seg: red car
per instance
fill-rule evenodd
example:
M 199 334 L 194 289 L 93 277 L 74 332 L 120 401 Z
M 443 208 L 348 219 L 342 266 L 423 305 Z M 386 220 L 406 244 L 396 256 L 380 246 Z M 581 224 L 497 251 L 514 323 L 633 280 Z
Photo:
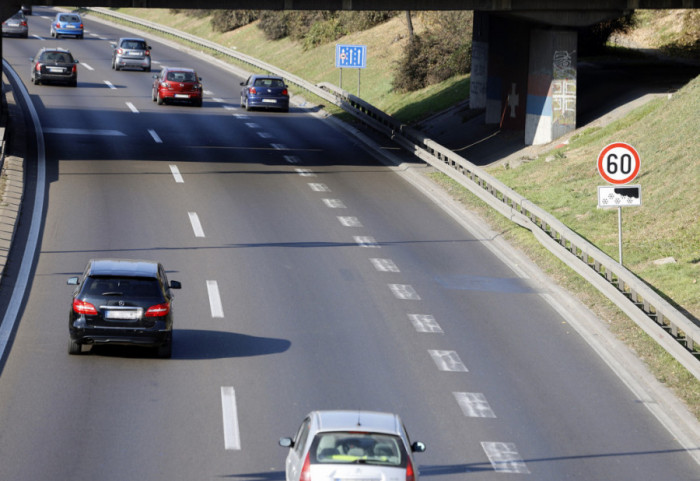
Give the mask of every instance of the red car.
M 177 67 L 163 67 L 160 73 L 153 76 L 154 80 L 152 92 L 152 100 L 161 105 L 166 102 L 177 101 L 187 102 L 195 106 L 201 107 L 203 96 L 202 80 L 193 69 Z

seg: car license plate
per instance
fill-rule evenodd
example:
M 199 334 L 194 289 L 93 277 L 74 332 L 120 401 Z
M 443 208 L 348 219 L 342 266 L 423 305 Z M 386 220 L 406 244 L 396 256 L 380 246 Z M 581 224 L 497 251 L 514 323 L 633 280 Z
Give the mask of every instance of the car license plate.
M 177 98 L 189 98 L 189 95 L 187 94 L 175 94 L 174 97 Z
M 140 52 L 135 51 L 131 51 L 127 53 L 129 54 L 127 55 L 136 56 L 140 55 Z
M 64 73 L 65 71 L 65 69 L 60 67 L 47 67 L 48 70 L 53 73 Z
M 105 319 L 120 320 L 138 320 L 141 316 L 141 310 L 105 310 Z
M 7 24 L 8 26 L 15 27 L 19 26 L 19 22 L 15 21 L 8 21 Z
M 67 28 L 71 29 L 76 28 L 75 25 L 66 25 L 66 29 Z
M 275 103 L 277 102 L 276 99 L 262 99 L 262 102 L 265 103 Z

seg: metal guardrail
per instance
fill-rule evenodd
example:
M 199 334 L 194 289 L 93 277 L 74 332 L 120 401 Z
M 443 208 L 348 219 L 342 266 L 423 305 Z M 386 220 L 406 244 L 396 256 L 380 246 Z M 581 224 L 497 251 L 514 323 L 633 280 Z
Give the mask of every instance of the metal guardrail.
M 531 231 L 542 244 L 612 301 L 641 328 L 699 380 L 700 378 L 700 361 L 696 347 L 700 347 L 700 328 L 629 270 L 570 229 L 557 219 L 469 161 L 357 97 L 329 83 L 313 84 L 271 65 L 236 51 L 180 31 L 102 8 L 91 8 L 90 10 L 173 36 L 227 55 L 241 62 L 285 78 L 288 82 L 340 107 L 366 124 L 385 134 L 412 153 L 458 182 L 504 216 Z

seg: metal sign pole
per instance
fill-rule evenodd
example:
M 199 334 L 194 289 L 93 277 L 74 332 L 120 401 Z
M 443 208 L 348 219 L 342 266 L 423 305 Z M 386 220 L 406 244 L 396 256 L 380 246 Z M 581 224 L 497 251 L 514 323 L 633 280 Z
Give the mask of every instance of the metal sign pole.
M 357 94 L 358 98 L 361 97 L 360 94 L 360 83 L 361 69 L 357 69 L 358 71 L 358 92 Z
M 343 71 L 342 67 L 339 69 L 340 71 L 339 87 L 342 91 L 342 71 Z

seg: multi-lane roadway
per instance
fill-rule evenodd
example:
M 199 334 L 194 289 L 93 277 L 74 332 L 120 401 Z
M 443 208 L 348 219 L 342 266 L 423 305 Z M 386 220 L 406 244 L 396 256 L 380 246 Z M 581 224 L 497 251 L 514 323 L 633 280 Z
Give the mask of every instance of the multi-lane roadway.
M 292 435 L 309 410 L 345 408 L 399 412 L 414 440 L 424 441 L 429 449 L 416 457 L 423 480 L 700 480 L 700 469 L 691 454 L 658 419 L 645 396 L 630 388 L 574 327 L 564 299 L 556 299 L 548 283 L 525 277 L 517 262 L 492 246 L 491 239 L 473 233 L 396 171 L 380 162 L 356 141 L 309 111 L 293 107 L 290 113 L 246 112 L 239 107 L 239 75 L 151 38 L 154 71 L 164 64 L 196 67 L 206 89 L 203 108 L 152 103 L 150 73 L 110 70 L 111 41 L 130 34 L 87 17 L 85 39 L 49 39 L 50 8 L 36 8 L 30 19 L 30 39 L 3 39 L 3 57 L 21 78 L 36 113 L 46 152 L 27 159 L 28 185 L 18 239 L 24 243 L 13 251 L 8 272 L 18 272 L 33 215 L 39 216 L 37 245 L 12 339 L 0 375 L 0 479 L 4 481 L 50 480 L 222 480 L 283 481 L 285 451 L 276 445 L 279 437 Z M 80 275 L 87 259 L 95 257 L 147 258 L 161 261 L 184 288 L 176 293 L 173 359 L 163 360 L 136 348 L 104 347 L 82 356 L 68 356 L 69 276 Z M 68 48 L 80 62 L 78 87 L 29 84 L 29 60 L 43 44 Z M 4 279 L 0 299 L 4 310 L 11 295 Z M 43 205 L 34 205 L 37 188 L 46 196 Z M 45 167 L 45 186 L 35 175 Z

